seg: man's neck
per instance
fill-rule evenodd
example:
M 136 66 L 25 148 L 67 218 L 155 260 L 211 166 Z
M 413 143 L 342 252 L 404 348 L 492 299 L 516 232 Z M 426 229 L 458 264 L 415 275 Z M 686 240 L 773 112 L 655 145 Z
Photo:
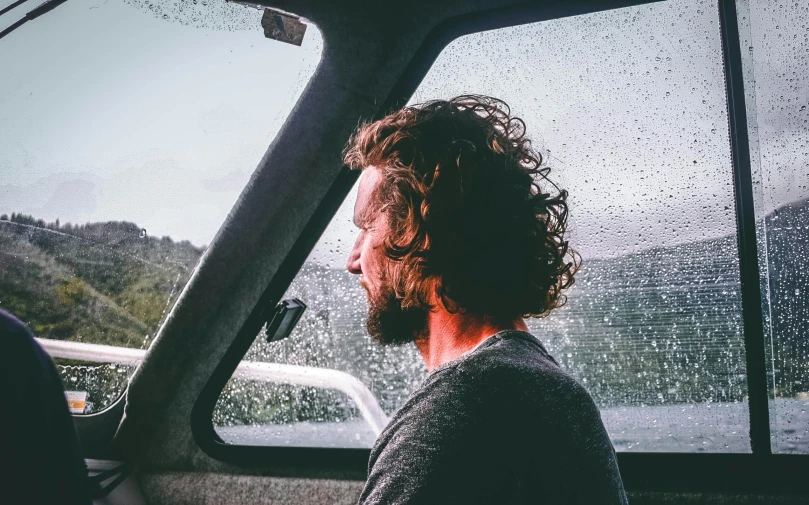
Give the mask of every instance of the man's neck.
M 428 314 L 426 338 L 417 340 L 416 344 L 425 362 L 427 370 L 431 371 L 441 365 L 452 360 L 473 349 L 485 339 L 503 330 L 514 330 L 527 331 L 527 327 L 523 319 L 519 318 L 512 323 L 496 324 L 491 322 L 482 317 L 456 313 L 452 314 L 447 311 L 440 305 Z

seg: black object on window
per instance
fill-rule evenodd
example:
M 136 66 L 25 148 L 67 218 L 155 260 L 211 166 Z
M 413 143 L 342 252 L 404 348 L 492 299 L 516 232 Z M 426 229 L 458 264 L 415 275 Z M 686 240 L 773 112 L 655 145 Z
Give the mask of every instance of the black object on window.
M 307 307 L 305 303 L 297 298 L 283 300 L 279 303 L 268 316 L 266 320 L 266 338 L 267 342 L 279 341 L 289 336 Z

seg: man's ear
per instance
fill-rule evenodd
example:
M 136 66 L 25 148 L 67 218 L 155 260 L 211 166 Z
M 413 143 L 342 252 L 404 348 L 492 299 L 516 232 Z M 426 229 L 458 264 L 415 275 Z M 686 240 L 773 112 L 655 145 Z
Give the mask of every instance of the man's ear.
M 430 299 L 428 303 L 433 310 L 441 308 L 451 314 L 463 312 L 462 308 L 447 294 L 443 287 L 442 281 L 439 277 L 433 276 L 429 281 L 431 285 L 428 289 Z

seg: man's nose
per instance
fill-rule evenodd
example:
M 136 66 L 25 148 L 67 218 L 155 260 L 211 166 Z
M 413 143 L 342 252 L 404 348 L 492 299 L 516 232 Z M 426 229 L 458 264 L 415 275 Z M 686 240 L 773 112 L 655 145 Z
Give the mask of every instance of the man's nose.
M 360 237 L 358 237 L 348 257 L 347 263 L 346 267 L 349 272 L 353 274 L 362 274 L 360 259 L 361 253 L 360 241 Z

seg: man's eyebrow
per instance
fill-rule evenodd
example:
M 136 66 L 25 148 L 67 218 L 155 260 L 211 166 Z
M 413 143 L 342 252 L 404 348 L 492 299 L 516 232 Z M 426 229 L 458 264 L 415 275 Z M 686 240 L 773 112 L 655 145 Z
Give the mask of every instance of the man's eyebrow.
M 352 217 L 353 224 L 358 228 L 362 228 L 369 220 L 369 213 L 367 207 L 361 212 L 355 212 Z

